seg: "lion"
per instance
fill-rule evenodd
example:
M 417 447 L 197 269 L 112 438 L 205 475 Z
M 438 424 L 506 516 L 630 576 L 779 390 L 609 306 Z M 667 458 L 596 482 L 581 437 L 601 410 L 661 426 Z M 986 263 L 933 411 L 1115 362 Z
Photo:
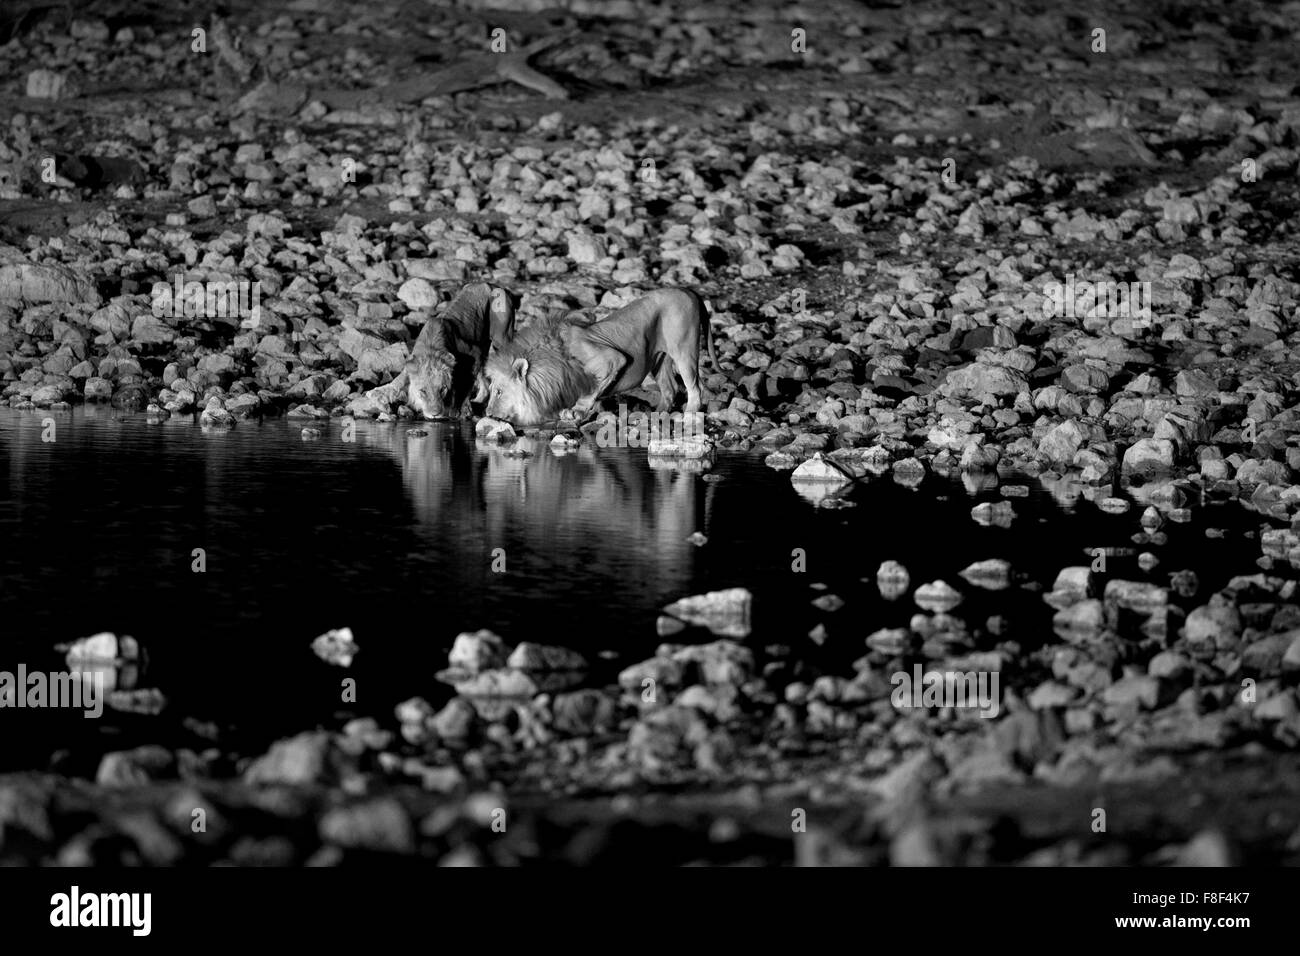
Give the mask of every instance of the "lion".
M 490 347 L 504 348 L 513 340 L 518 298 L 504 288 L 477 281 L 464 287 L 439 316 L 430 318 L 420 332 L 404 370 L 408 377 L 408 402 L 415 411 L 427 419 L 451 417 L 463 413 L 472 390 L 479 394 L 486 389 L 480 381 Z
M 522 426 L 533 425 L 555 418 L 559 410 L 570 407 L 593 388 L 595 381 L 580 364 L 573 361 L 565 346 L 562 334 L 564 322 L 554 322 L 522 330 L 507 348 L 491 351 L 485 370 L 487 402 L 485 416 L 512 421 Z
M 715 368 L 719 368 L 704 300 L 693 291 L 666 288 L 649 293 L 597 322 L 570 320 L 546 325 L 491 353 L 486 368 L 489 392 L 485 414 L 524 426 L 537 425 L 562 413 L 580 422 L 588 418 L 602 399 L 640 387 L 648 376 L 653 375 L 660 389 L 659 412 L 670 411 L 676 402 L 679 378 L 687 393 L 686 412 L 698 412 L 701 402 L 698 365 L 702 335 Z

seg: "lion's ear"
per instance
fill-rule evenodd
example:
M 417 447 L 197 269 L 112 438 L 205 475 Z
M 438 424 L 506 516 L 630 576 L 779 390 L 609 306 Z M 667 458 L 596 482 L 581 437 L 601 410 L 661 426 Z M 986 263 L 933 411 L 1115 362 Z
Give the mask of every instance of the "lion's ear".
M 527 376 L 529 364 L 527 358 L 516 358 L 512 365 L 512 371 L 515 376 L 519 378 L 521 382 L 525 382 Z

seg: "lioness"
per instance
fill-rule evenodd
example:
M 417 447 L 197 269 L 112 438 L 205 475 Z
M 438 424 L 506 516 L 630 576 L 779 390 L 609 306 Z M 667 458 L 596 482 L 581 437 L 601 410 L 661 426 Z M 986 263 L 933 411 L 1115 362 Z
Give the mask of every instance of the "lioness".
M 715 369 L 718 365 L 705 304 L 695 292 L 678 289 L 656 290 L 594 323 L 564 322 L 542 329 L 490 354 L 486 370 L 490 390 L 486 415 L 525 425 L 539 424 L 566 410 L 577 420 L 586 419 L 601 399 L 639 387 L 652 374 L 661 392 L 659 411 L 669 411 L 675 403 L 679 377 L 687 392 L 686 412 L 698 412 L 701 402 L 698 365 L 702 335 Z
M 505 347 L 512 341 L 518 299 L 505 289 L 478 282 L 465 286 L 439 316 L 430 318 L 420 332 L 405 370 L 408 376 L 408 402 L 415 411 L 428 419 L 461 414 L 472 387 L 481 376 L 490 346 Z

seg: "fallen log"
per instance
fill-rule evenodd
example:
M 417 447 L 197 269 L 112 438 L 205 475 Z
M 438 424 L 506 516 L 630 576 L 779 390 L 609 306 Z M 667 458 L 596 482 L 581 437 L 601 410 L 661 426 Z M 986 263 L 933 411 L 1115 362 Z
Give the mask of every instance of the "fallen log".
M 310 101 L 319 101 L 332 110 L 359 110 L 367 107 L 411 103 L 435 96 L 441 96 L 508 82 L 512 82 L 537 91 L 551 99 L 567 99 L 569 94 L 562 85 L 528 65 L 528 60 L 537 53 L 566 40 L 566 36 L 543 38 L 513 52 L 483 54 L 462 60 L 446 68 L 380 87 L 368 89 L 325 89 L 265 80 L 241 97 L 238 106 L 241 111 L 273 112 L 277 113 L 294 112 Z

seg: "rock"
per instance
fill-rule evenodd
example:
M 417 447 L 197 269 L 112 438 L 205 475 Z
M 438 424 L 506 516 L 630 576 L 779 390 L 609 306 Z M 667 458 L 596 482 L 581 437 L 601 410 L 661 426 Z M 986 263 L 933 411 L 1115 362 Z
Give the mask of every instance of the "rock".
M 504 640 L 490 630 L 482 629 L 475 632 L 465 632 L 457 635 L 449 655 L 449 666 L 454 669 L 462 670 L 471 674 L 487 669 L 499 667 L 505 664 L 507 653 Z
M 1001 457 L 1000 451 L 994 447 L 971 442 L 966 445 L 960 458 L 959 467 L 962 472 L 974 473 L 987 472 L 995 469 Z
M 364 353 L 373 350 L 381 350 L 391 344 L 381 337 L 355 328 L 347 327 L 338 335 L 338 346 L 341 351 L 359 363 Z
M 508 657 L 506 666 L 527 671 L 574 670 L 585 669 L 589 664 L 582 655 L 563 647 L 546 646 L 529 642 L 521 642 Z
M 584 230 L 570 233 L 568 237 L 568 258 L 576 264 L 583 265 L 596 264 L 606 256 L 606 245 L 597 237 L 591 233 Z
M 1206 372 L 1196 369 L 1185 369 L 1176 375 L 1174 381 L 1174 390 L 1177 395 L 1196 398 L 1217 396 L 1218 390 L 1216 383 Z
M 1290 722 L 1300 715 L 1300 707 L 1297 703 L 1294 692 L 1288 689 L 1274 694 L 1263 700 L 1254 708 L 1254 714 L 1257 720 L 1271 722 Z
M 415 850 L 416 840 L 414 828 L 407 812 L 399 801 L 391 797 L 379 797 L 362 803 L 330 809 L 319 820 L 319 833 L 322 840 L 346 848 L 391 853 L 409 854 Z
M 916 603 L 925 610 L 936 612 L 945 612 L 954 608 L 962 602 L 963 598 L 962 594 L 942 580 L 937 580 L 918 587 L 913 596 Z
M 32 404 L 39 408 L 46 408 L 62 402 L 67 394 L 69 389 L 57 384 L 39 386 L 32 392 L 31 399 Z
M 682 662 L 674 660 L 669 657 L 657 656 L 625 668 L 618 676 L 619 686 L 639 695 L 649 682 L 653 693 L 657 693 L 660 687 L 675 687 L 680 686 L 685 668 Z
M 664 613 L 695 626 L 702 626 L 721 636 L 744 638 L 751 632 L 750 615 L 752 596 L 747 589 L 739 587 L 683 598 L 664 608 Z
M 174 776 L 176 761 L 172 752 L 160 746 L 146 745 L 132 750 L 106 753 L 99 764 L 96 776 L 96 784 L 107 787 L 130 787 L 141 786 L 152 781 Z
M 1243 486 L 1259 485 L 1260 484 L 1285 485 L 1289 484 L 1291 471 L 1285 463 L 1270 460 L 1248 459 L 1239 467 L 1234 477 Z
M 1275 558 L 1284 559 L 1295 549 L 1300 547 L 1300 534 L 1291 529 L 1264 529 L 1260 538 L 1262 554 Z
M 343 628 L 329 631 L 317 637 L 312 643 L 312 651 L 324 661 L 336 666 L 349 667 L 359 649 L 354 641 L 350 628 Z
M 215 201 L 211 195 L 204 195 L 189 201 L 186 205 L 188 212 L 198 219 L 209 219 L 217 215 L 218 209 Z
M 834 485 L 846 485 L 852 483 L 855 478 L 838 462 L 823 457 L 821 452 L 814 452 L 811 457 L 796 467 L 791 476 L 791 482 L 827 483 Z
M 394 343 L 381 349 L 365 349 L 358 358 L 357 377 L 371 381 L 381 381 L 401 373 L 406 366 L 410 357 L 408 347 L 402 343 Z
M 942 389 L 946 394 L 967 395 L 974 397 L 1015 395 L 1028 389 L 1028 381 L 1022 373 L 1006 367 L 976 363 L 950 372 L 943 384 Z
M 1175 651 L 1167 650 L 1155 655 L 1148 663 L 1147 669 L 1149 676 L 1166 680 L 1177 683 L 1190 673 L 1190 663 L 1185 656 Z
M 1160 692 L 1160 684 L 1157 679 L 1146 675 L 1134 675 L 1118 680 L 1102 692 L 1102 700 L 1108 705 L 1122 709 L 1139 709 L 1150 710 L 1155 709 L 1159 702 Z
M 200 417 L 200 425 L 213 428 L 226 428 L 233 427 L 235 423 L 234 417 L 225 409 L 222 401 L 219 397 L 213 396 L 208 401 Z
M 1038 453 L 1054 464 L 1068 465 L 1073 462 L 1074 457 L 1087 439 L 1087 432 L 1077 421 L 1068 420 L 1053 427 L 1039 442 Z
M 1092 592 L 1092 572 L 1089 566 L 1072 566 L 1064 568 L 1059 571 L 1052 588 L 1052 593 L 1073 598 L 1079 600 L 1090 596 Z
M 926 469 L 924 463 L 913 457 L 895 461 L 892 466 L 895 481 L 908 486 L 917 486 L 925 479 Z
M 1280 663 L 1283 670 L 1292 672 L 1300 668 L 1300 628 L 1287 632 L 1283 639 L 1291 638 Z
M 96 665 L 108 665 L 128 661 L 137 661 L 141 656 L 139 644 L 135 639 L 129 636 L 118 637 L 110 632 L 102 632 L 58 648 L 66 651 L 66 661 L 69 667 L 73 669 Z
M 1027 702 L 1030 708 L 1034 710 L 1043 710 L 1067 706 L 1080 696 L 1080 689 L 1053 681 L 1046 681 L 1037 687 L 1028 695 Z
M 160 714 L 167 704 L 165 696 L 157 688 L 141 688 L 129 690 L 113 690 L 108 693 L 107 703 L 110 708 L 118 712 L 146 715 Z
M 438 305 L 440 301 L 440 297 L 436 287 L 425 278 L 416 277 L 409 279 L 400 286 L 397 293 L 398 298 L 412 310 L 430 309 Z
M 973 585 L 990 590 L 1003 590 L 1009 586 L 1011 565 L 1008 561 L 1001 559 L 987 559 L 970 565 L 959 573 L 963 578 Z
M 628 735 L 628 758 L 647 772 L 659 771 L 690 757 L 695 749 L 707 741 L 710 735 L 708 725 L 695 709 L 670 704 L 650 711 L 634 724 Z
M 104 378 L 96 377 L 88 377 L 82 390 L 86 402 L 105 402 L 111 400 L 113 389 L 111 383 Z
M 476 423 L 475 430 L 476 439 L 489 442 L 508 443 L 515 441 L 517 436 L 512 426 L 507 422 L 486 417 L 481 419 Z
M 251 785 L 265 784 L 308 785 L 322 782 L 327 769 L 327 760 L 332 740 L 328 733 L 317 731 L 303 733 L 288 739 L 277 741 L 266 754 L 252 762 L 245 772 L 243 778 L 245 783 Z
M 466 677 L 457 677 L 454 682 L 456 692 L 467 698 L 497 698 L 526 699 L 535 696 L 538 692 L 537 683 L 524 671 L 513 668 L 496 668 L 481 671 Z
M 78 275 L 70 269 L 59 265 L 19 262 L 0 265 L 0 301 L 20 303 L 31 305 L 46 303 L 84 304 L 98 307 L 101 300 L 94 283 Z
M 394 402 L 404 400 L 408 387 L 408 375 L 404 372 L 391 382 L 374 388 L 360 395 L 355 396 L 348 402 L 347 409 L 350 416 L 371 417 L 389 413 Z
M 879 567 L 876 577 L 877 585 L 883 597 L 891 601 L 905 594 L 910 584 L 910 574 L 902 564 L 892 560 L 886 560 Z
M 1190 645 L 1209 645 L 1218 650 L 1226 650 L 1237 644 L 1241 630 L 1241 620 L 1237 609 L 1231 604 L 1215 599 L 1208 604 L 1198 607 L 1188 614 L 1183 631 L 1184 637 Z
M 1127 475 L 1137 475 L 1142 476 L 1166 473 L 1173 468 L 1175 461 L 1175 448 L 1173 442 L 1167 439 L 1142 439 L 1131 446 L 1125 451 L 1122 461 L 1122 472 Z
M 647 447 L 647 456 L 652 457 L 696 459 L 705 458 L 712 454 L 714 449 L 712 440 L 706 437 L 696 438 L 651 438 Z
M 1087 639 L 1100 631 L 1104 624 L 1105 616 L 1102 601 L 1095 599 L 1086 599 L 1080 600 L 1076 598 L 1073 602 L 1061 608 L 1053 617 L 1053 630 L 1067 641 L 1078 641 Z
M 1237 855 L 1233 846 L 1222 832 L 1216 829 L 1206 829 L 1194 836 L 1178 853 L 1175 865 L 1183 867 L 1230 867 L 1238 865 Z
M 1009 501 L 999 501 L 997 502 L 983 502 L 973 507 L 971 511 L 972 517 L 980 526 L 1009 528 L 1015 517 L 1015 510 Z
M 1281 674 L 1283 661 L 1287 656 L 1287 651 L 1300 635 L 1300 631 L 1290 631 L 1268 636 L 1249 644 L 1242 649 L 1242 666 L 1249 671 L 1266 676 Z M 1294 667 L 1300 667 L 1300 644 L 1297 644 L 1294 659 Z
M 557 732 L 583 737 L 608 731 L 616 725 L 617 717 L 615 702 L 611 697 L 594 688 L 556 695 L 552 705 L 553 725 Z
M 811 603 L 820 610 L 827 612 L 833 612 L 838 610 L 845 605 L 845 601 L 837 595 L 833 594 L 827 594 L 813 600 Z
M 1152 583 L 1114 579 L 1106 583 L 1103 600 L 1108 607 L 1117 607 L 1147 614 L 1151 614 L 1164 609 L 1167 604 L 1168 594 L 1166 589 Z
M 477 711 L 469 701 L 459 698 L 454 698 L 445 705 L 442 710 L 430 718 L 429 725 L 440 741 L 451 742 L 465 742 L 473 732 L 478 721 Z
M 52 70 L 42 69 L 32 70 L 27 76 L 26 83 L 26 94 L 29 98 L 55 100 L 62 99 L 66 95 L 67 83 L 65 76 Z

